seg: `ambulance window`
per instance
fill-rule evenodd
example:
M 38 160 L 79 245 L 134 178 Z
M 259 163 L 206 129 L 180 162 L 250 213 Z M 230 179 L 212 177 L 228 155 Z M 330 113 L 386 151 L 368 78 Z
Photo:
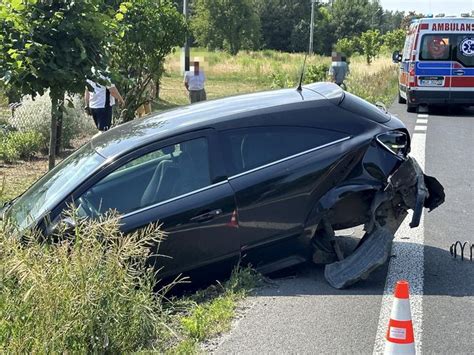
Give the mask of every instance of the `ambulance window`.
M 422 39 L 420 55 L 420 60 L 436 61 L 449 60 L 450 58 L 450 39 L 448 35 L 425 35 Z
M 474 67 L 474 35 L 457 35 L 454 42 L 455 46 L 453 51 L 456 60 L 466 67 Z

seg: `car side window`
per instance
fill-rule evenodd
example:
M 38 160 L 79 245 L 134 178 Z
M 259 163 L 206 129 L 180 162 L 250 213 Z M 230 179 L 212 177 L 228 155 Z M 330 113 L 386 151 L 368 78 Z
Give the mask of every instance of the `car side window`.
M 123 165 L 102 179 L 76 200 L 79 215 L 93 217 L 100 215 L 111 209 L 116 210 L 121 214 L 126 214 L 144 207 L 156 204 L 210 185 L 211 181 L 209 166 L 209 160 L 208 143 L 206 138 L 198 138 L 171 145 L 143 155 Z
M 321 146 L 345 137 L 345 134 L 338 132 L 308 127 L 273 126 L 271 127 L 252 127 L 221 132 L 227 145 L 230 156 L 229 173 L 230 176 L 241 173 L 290 156 L 299 153 Z

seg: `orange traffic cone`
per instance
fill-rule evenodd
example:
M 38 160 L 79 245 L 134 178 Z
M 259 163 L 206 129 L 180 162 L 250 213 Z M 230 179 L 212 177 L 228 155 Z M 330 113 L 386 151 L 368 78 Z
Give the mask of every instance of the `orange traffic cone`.
M 409 282 L 402 280 L 397 282 L 394 295 L 395 297 L 392 309 L 388 328 L 386 338 L 385 354 L 416 354 L 415 349 L 414 336 L 409 299 Z

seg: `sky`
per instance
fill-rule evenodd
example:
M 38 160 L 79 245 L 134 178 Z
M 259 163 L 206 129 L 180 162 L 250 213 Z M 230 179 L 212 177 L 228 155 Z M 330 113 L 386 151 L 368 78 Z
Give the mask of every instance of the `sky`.
M 445 13 L 445 15 L 459 15 L 462 13 L 471 12 L 474 8 L 474 0 L 380 0 L 382 7 L 387 10 L 391 10 L 408 11 L 412 10 L 426 14 L 430 13 L 435 15 L 439 13 Z

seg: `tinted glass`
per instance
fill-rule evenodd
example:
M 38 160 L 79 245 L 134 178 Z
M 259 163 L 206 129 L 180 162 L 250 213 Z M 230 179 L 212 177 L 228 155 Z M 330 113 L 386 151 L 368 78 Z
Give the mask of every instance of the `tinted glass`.
M 162 148 L 130 161 L 101 180 L 79 198 L 76 202 L 80 216 L 88 216 L 92 217 L 102 214 L 111 209 L 117 210 L 122 215 L 144 207 L 156 204 L 210 185 L 208 144 L 206 138 L 199 138 Z
M 474 67 L 474 35 L 469 35 L 453 35 L 453 46 L 455 46 L 453 51 L 454 55 L 454 59 L 461 63 L 464 67 Z
M 20 197 L 14 204 L 8 212 L 8 217 L 21 229 L 27 227 L 52 209 L 71 193 L 78 185 L 95 171 L 106 159 L 97 154 L 89 143 L 78 150 L 45 175 Z
M 342 133 L 306 127 L 297 127 L 280 126 L 276 127 L 256 127 L 234 130 L 223 132 L 224 138 L 228 144 L 229 148 L 230 159 L 229 174 L 234 175 L 290 156 L 335 141 L 344 137 Z
M 424 35 L 422 39 L 420 53 L 420 60 L 435 61 L 441 61 L 450 59 L 450 45 L 451 39 L 449 35 Z

